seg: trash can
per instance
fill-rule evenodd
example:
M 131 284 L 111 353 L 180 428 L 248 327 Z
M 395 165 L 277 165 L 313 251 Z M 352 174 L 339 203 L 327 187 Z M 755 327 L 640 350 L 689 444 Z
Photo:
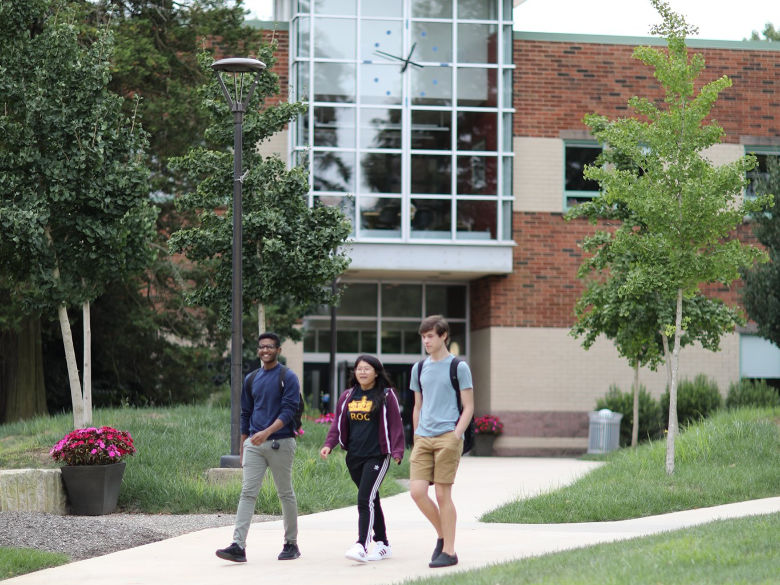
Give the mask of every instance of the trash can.
M 620 430 L 620 425 L 623 414 L 612 411 L 608 409 L 603 409 L 589 413 L 589 436 L 587 453 L 599 454 L 613 451 L 619 448 Z

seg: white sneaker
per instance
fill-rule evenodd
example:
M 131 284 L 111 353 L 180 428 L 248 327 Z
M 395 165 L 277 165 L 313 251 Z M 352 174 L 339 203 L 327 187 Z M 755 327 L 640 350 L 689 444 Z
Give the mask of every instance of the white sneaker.
M 367 556 L 366 551 L 363 545 L 359 543 L 354 543 L 345 553 L 346 558 L 360 562 L 367 562 Z
M 378 561 L 391 558 L 392 556 L 392 550 L 390 546 L 380 541 L 376 542 L 372 552 L 367 555 L 367 561 Z

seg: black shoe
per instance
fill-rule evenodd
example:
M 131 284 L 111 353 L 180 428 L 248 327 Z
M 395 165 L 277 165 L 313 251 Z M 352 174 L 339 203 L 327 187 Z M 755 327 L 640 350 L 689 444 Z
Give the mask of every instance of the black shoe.
M 217 550 L 216 554 L 219 558 L 235 562 L 246 562 L 247 560 L 244 549 L 239 546 L 234 542 L 227 548 Z
M 301 556 L 297 544 L 293 543 L 285 543 L 282 550 L 278 556 L 278 560 L 291 560 L 299 558 Z
M 434 561 L 441 553 L 443 549 L 444 542 L 443 538 L 438 538 L 436 544 L 435 548 L 431 557 L 431 561 Z
M 450 555 L 442 551 L 434 560 L 429 563 L 429 568 L 436 568 L 452 566 L 456 565 L 458 563 L 458 559 L 457 555 Z

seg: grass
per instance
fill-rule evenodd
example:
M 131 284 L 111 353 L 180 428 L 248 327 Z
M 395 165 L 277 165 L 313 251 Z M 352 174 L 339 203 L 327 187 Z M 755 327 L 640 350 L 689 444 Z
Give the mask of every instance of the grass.
M 496 565 L 481 569 L 438 577 L 406 581 L 407 585 L 623 585 L 654 585 L 663 584 L 690 585 L 773 585 L 780 574 L 780 555 L 777 550 L 777 536 L 780 531 L 780 514 L 719 521 L 692 528 L 626 541 L 604 544 Z
M 71 562 L 67 555 L 42 551 L 31 549 L 9 548 L 0 547 L 0 580 L 6 579 L 50 567 L 57 566 Z
M 212 485 L 205 478 L 206 469 L 219 466 L 220 456 L 229 453 L 230 412 L 228 408 L 203 406 L 179 406 L 170 408 L 135 408 L 95 409 L 92 424 L 107 425 L 131 432 L 138 452 L 128 459 L 119 501 L 119 511 L 172 514 L 226 512 L 234 514 L 240 492 L 240 478 L 225 485 Z M 318 455 L 329 426 L 304 419 L 304 436 L 298 440 L 293 473 L 293 481 L 301 515 L 355 504 L 357 491 L 346 470 L 343 451 L 337 448 L 327 461 L 322 461 Z M 60 414 L 0 426 L 0 468 L 57 467 L 47 454 L 51 446 L 73 428 L 71 414 Z M 269 473 L 258 498 L 257 514 L 281 514 L 281 508 Z M 400 466 L 392 465 L 388 478 L 408 478 L 408 460 Z M 388 496 L 404 491 L 396 481 L 384 481 L 381 494 Z
M 596 469 L 573 484 L 540 496 L 507 504 L 487 513 L 481 520 L 488 522 L 515 523 L 552 523 L 593 522 L 627 519 L 774 496 L 780 494 L 780 437 L 777 421 L 780 416 L 780 409 L 744 409 L 735 411 L 721 411 L 707 419 L 686 429 L 676 440 L 675 473 L 671 476 L 666 474 L 664 465 L 666 444 L 663 440 L 641 445 L 635 449 L 622 449 L 606 457 L 608 464 Z

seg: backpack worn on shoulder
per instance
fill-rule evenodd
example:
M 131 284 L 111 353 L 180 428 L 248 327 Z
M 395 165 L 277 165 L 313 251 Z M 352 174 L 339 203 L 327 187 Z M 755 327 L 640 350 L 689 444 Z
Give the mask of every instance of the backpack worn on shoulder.
M 462 361 L 458 358 L 454 357 L 450 364 L 450 378 L 451 384 L 456 394 L 457 405 L 459 413 L 462 413 L 463 409 L 460 392 L 460 387 L 457 375 L 458 364 Z M 464 433 L 463 455 L 467 453 L 472 449 L 474 443 L 475 427 L 474 417 L 472 416 Z M 417 363 L 417 379 L 421 393 L 422 389 L 421 377 L 423 364 L 425 360 L 423 359 Z
M 304 409 L 304 403 L 303 399 L 299 394 L 299 400 L 293 419 L 293 427 L 295 432 L 300 431 L 302 424 L 302 417 Z M 284 389 L 284 379 L 289 368 L 283 364 L 280 364 L 279 381 L 280 394 L 283 395 Z M 259 370 L 259 367 L 250 374 L 247 380 L 247 387 L 251 390 L 252 385 Z

